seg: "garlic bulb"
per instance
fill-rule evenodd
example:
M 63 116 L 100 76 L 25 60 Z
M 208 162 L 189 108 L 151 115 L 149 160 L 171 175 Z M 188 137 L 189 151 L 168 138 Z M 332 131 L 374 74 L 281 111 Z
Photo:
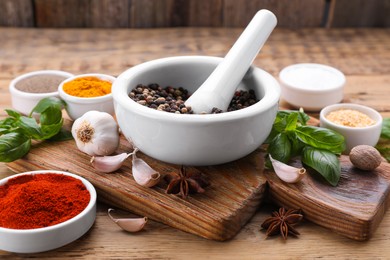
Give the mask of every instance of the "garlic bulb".
M 105 112 L 93 111 L 86 112 L 82 117 L 75 120 L 72 127 L 72 134 L 76 142 L 78 149 L 87 154 L 92 156 L 99 155 L 99 156 L 112 154 L 119 146 L 119 133 L 118 126 L 114 118 L 109 114 Z
M 272 165 L 277 176 L 283 181 L 287 183 L 294 183 L 298 182 L 305 176 L 306 170 L 305 168 L 297 168 L 283 163 L 272 158 L 271 154 L 269 154 L 269 157 L 271 161 Z

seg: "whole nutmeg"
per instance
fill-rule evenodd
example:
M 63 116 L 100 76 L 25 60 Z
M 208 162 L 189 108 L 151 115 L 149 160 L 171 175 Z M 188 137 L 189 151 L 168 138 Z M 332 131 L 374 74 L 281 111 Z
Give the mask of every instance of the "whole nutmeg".
M 354 166 L 362 170 L 364 170 L 368 171 L 373 170 L 378 167 L 381 163 L 382 162 L 382 158 L 378 150 L 375 148 L 371 146 L 367 145 L 359 145 L 351 149 L 349 156 L 350 160 Z

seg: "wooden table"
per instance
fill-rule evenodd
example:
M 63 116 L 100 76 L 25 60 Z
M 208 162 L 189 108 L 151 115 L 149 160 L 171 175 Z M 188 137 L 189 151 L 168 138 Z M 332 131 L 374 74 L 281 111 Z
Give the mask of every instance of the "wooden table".
M 31 255 L 21 255 L 0 251 L 0 258 L 50 257 L 55 258 L 73 257 L 78 259 L 85 258 L 106 259 L 110 258 L 175 259 L 195 259 L 208 257 L 214 259 L 313 258 L 340 258 L 345 259 L 366 258 L 384 259 L 390 257 L 390 213 L 387 213 L 372 239 L 366 242 L 357 242 L 340 236 L 309 222 L 305 222 L 297 228 L 302 235 L 297 239 L 291 238 L 285 241 L 278 237 L 266 238 L 260 227 L 263 220 L 270 215 L 273 205 L 262 206 L 256 214 L 234 239 L 226 242 L 210 241 L 172 228 L 156 222 L 150 221 L 144 231 L 136 234 L 131 234 L 121 231 L 107 216 L 108 205 L 99 203 L 96 222 L 88 233 L 73 243 L 53 251 Z M 0 28 L 0 118 L 6 117 L 4 109 L 11 107 L 8 85 L 14 77 L 30 71 L 46 69 L 59 69 L 77 74 L 91 72 L 98 72 L 117 75 L 126 69 L 139 63 L 158 58 L 181 55 L 201 55 L 224 56 L 242 30 L 222 28 L 191 28 L 128 30 L 72 29 L 30 29 Z M 308 29 L 296 31 L 277 29 L 272 35 L 254 63 L 276 76 L 282 68 L 293 63 L 312 62 L 327 64 L 338 68 L 346 74 L 347 79 L 344 102 L 352 102 L 370 106 L 378 110 L 385 117 L 390 117 L 390 29 Z M 12 175 L 3 162 L 0 166 L 0 178 Z M 119 211 L 122 216 L 135 216 L 130 213 Z

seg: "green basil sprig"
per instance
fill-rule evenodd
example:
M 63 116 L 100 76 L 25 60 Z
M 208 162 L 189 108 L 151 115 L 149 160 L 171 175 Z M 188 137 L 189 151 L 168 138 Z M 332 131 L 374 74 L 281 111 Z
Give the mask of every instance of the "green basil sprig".
M 390 118 L 384 118 L 382 123 L 382 127 L 380 139 L 377 145 L 376 146 L 377 149 L 388 162 L 390 162 Z
M 265 143 L 269 144 L 267 151 L 275 159 L 284 163 L 288 163 L 291 157 L 296 156 L 300 156 L 303 163 L 312 168 L 317 172 L 331 185 L 336 186 L 339 180 L 341 173 L 341 167 L 337 155 L 340 155 L 345 149 L 345 141 L 342 135 L 332 130 L 324 128 L 311 126 L 306 125 L 310 117 L 302 111 L 278 111 L 272 130 Z
M 31 140 L 66 140 L 71 138 L 71 134 L 67 133 L 62 128 L 63 123 L 62 112 L 61 112 L 65 105 L 63 101 L 54 97 L 50 97 L 42 100 L 34 107 L 29 116 L 24 116 L 15 110 L 7 109 L 6 110 L 8 117 L 0 121 L 0 162 L 11 162 L 20 158 L 27 154 L 31 147 Z M 39 122 L 33 117 L 33 113 L 39 113 Z

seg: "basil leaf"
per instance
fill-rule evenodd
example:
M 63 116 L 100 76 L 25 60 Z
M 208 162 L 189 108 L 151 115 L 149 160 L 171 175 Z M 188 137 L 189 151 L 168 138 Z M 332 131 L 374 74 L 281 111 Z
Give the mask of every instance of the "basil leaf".
M 390 118 L 384 118 L 382 124 L 382 126 L 381 137 L 384 138 L 390 139 Z
M 65 107 L 66 103 L 62 100 L 56 97 L 48 97 L 50 98 L 45 98 L 40 101 L 32 110 L 29 116 L 31 117 L 31 116 L 34 112 L 36 113 L 40 113 L 44 112 L 47 108 L 51 107 L 55 107 L 60 110 Z
M 390 147 L 386 147 L 376 146 L 376 148 L 385 159 L 389 162 L 390 162 Z
M 23 132 L 31 138 L 40 140 L 42 136 L 42 133 L 40 127 L 37 123 L 35 119 L 30 117 L 22 116 L 19 121 L 18 124 L 18 125 L 23 131 Z
M 0 126 L 2 127 L 6 127 L 13 126 L 17 120 L 17 119 L 13 117 L 9 117 L 0 121 Z
M 269 145 L 267 151 L 273 158 L 279 161 L 286 163 L 288 162 L 291 156 L 291 144 L 286 134 L 282 133 L 280 133 L 275 137 Z
M 12 117 L 9 117 L 5 119 L 0 121 L 0 134 L 3 134 L 7 133 L 12 132 L 13 128 L 14 130 L 14 125 L 15 125 L 17 121 L 18 120 Z
M 268 144 L 272 142 L 272 140 L 280 133 L 278 132 L 273 128 L 272 129 L 266 140 L 265 139 L 264 144 Z
M 15 133 L 8 133 L 0 136 L 0 161 L 3 162 L 10 162 L 20 158 L 24 156 L 30 150 L 31 144 L 31 139 L 27 136 L 23 134 L 18 132 L 13 132 Z
M 280 116 L 278 114 L 273 124 L 273 129 L 278 132 L 280 133 L 284 131 L 286 127 L 287 123 L 286 118 L 288 117 L 284 116 Z
M 337 154 L 341 154 L 345 149 L 345 141 L 344 137 L 340 134 L 332 130 L 325 128 L 310 126 L 298 126 L 295 132 L 297 136 L 302 142 L 315 148 L 324 149 Z
M 278 115 L 281 117 L 286 117 L 291 114 L 297 114 L 298 116 L 298 122 L 302 125 L 306 125 L 306 123 L 310 120 L 310 116 L 309 116 L 305 113 L 302 111 L 284 110 L 280 111 L 278 111 Z
M 49 139 L 47 140 L 50 141 L 64 141 L 73 139 L 72 133 L 71 132 L 66 130 L 62 128 L 61 129 L 57 134 L 53 136 Z
M 288 132 L 287 135 L 290 141 L 291 145 L 291 156 L 301 155 L 303 149 L 305 146 L 305 144 L 299 140 L 294 130 L 294 132 Z
M 48 139 L 56 135 L 61 129 L 63 124 L 63 120 L 60 121 L 60 122 L 56 124 L 46 125 L 41 125 L 41 129 L 42 133 L 41 140 L 43 140 Z
M 306 146 L 303 151 L 302 162 L 315 170 L 329 183 L 333 186 L 336 186 L 340 178 L 341 172 L 341 166 L 337 156 L 329 151 L 318 149 L 312 148 L 314 147 Z
M 14 110 L 9 109 L 5 109 L 5 110 L 9 116 L 10 116 L 17 119 L 21 117 L 21 114 L 18 112 Z
M 286 132 L 290 131 L 294 131 L 296 129 L 298 120 L 298 113 L 292 113 L 287 117 L 286 122 L 286 126 L 285 130 Z
M 380 138 L 379 141 L 375 147 L 388 162 L 390 162 L 390 139 L 382 138 Z
M 48 125 L 57 124 L 62 121 L 62 114 L 61 109 L 55 106 L 49 106 L 41 113 L 40 118 L 40 124 L 43 125 Z

